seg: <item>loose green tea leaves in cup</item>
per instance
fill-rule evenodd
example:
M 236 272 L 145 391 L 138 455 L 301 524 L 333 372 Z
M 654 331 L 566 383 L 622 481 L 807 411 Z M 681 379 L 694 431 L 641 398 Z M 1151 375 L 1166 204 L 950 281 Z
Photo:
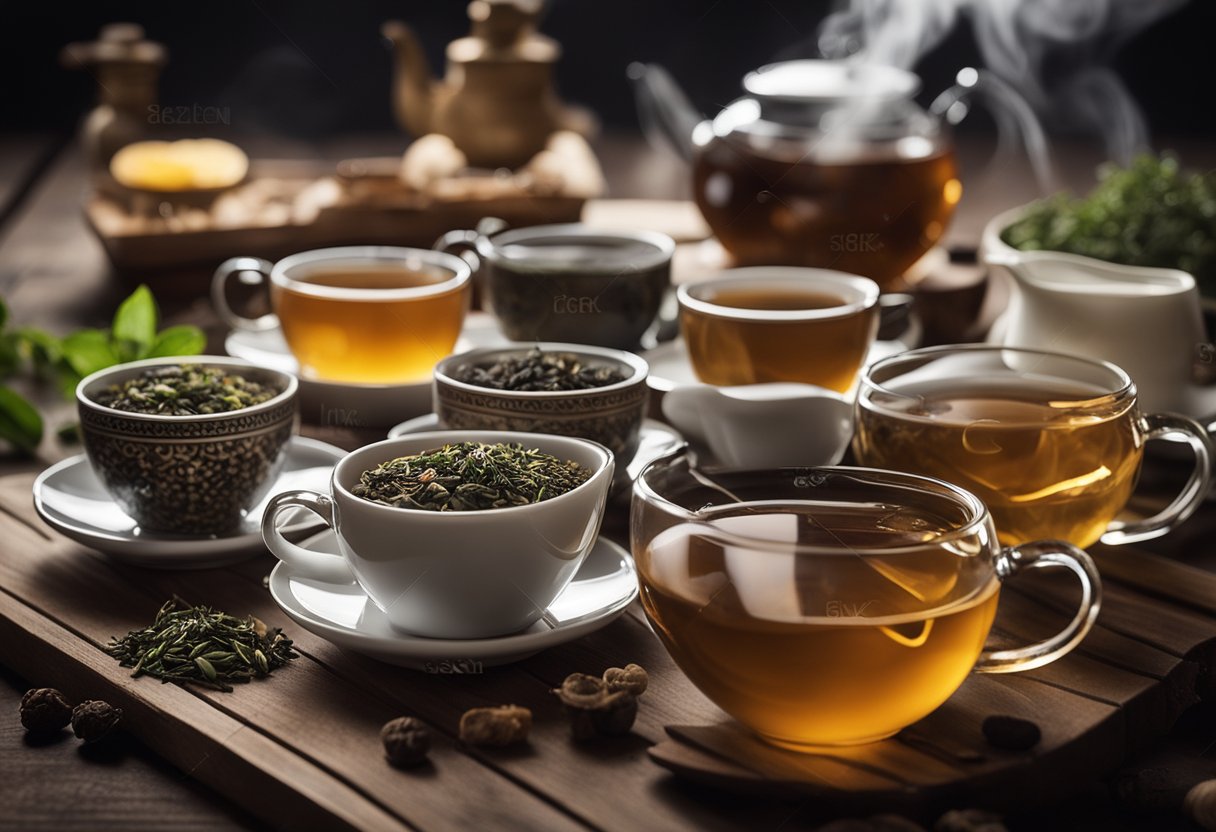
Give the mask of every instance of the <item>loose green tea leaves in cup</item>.
M 139 376 L 100 392 L 95 399 L 99 404 L 122 411 L 173 416 L 185 416 L 221 413 L 243 409 L 268 401 L 281 391 L 218 368 L 187 364 L 148 368 Z
M 463 442 L 391 460 L 363 473 L 352 491 L 358 497 L 395 507 L 439 511 L 467 511 L 519 506 L 544 501 L 573 490 L 590 478 L 591 472 L 572 461 L 564 461 L 534 449 L 525 449 L 523 444 Z
M 586 366 L 577 355 L 569 353 L 549 352 L 534 349 L 524 354 L 506 357 L 491 364 L 481 365 L 463 364 L 454 371 L 453 377 L 458 381 L 482 387 L 509 391 L 532 392 L 549 392 L 572 391 L 599 388 L 624 381 L 627 377 L 613 366 Z
M 292 649 L 292 641 L 277 628 L 270 628 L 253 616 L 240 618 L 202 606 L 188 606 L 176 599 L 165 602 L 150 627 L 132 631 L 120 639 L 113 639 L 105 649 L 124 666 L 133 668 L 132 676 L 150 675 L 164 682 L 191 683 L 227 692 L 232 691 L 231 683 L 240 683 L 264 677 L 298 656 Z

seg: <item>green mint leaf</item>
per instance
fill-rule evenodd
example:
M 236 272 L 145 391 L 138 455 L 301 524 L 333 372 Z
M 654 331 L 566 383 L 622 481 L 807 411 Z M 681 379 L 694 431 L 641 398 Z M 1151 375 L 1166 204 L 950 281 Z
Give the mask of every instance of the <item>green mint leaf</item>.
M 32 362 L 36 376 L 45 377 L 50 375 L 62 357 L 62 345 L 60 339 L 44 331 L 32 328 L 23 328 L 14 333 L 17 339 L 18 349 Z
M 119 357 L 124 360 L 132 360 L 142 356 L 155 342 L 158 317 L 157 307 L 150 291 L 146 285 L 140 285 L 119 307 L 113 319 L 111 334 Z
M 112 347 L 109 335 L 104 330 L 87 329 L 74 332 L 62 341 L 62 353 L 64 361 L 75 373 L 83 377 L 101 369 L 120 363 L 120 359 Z
M 9 311 L 7 305 L 1 297 L 0 299 L 0 330 L 2 330 L 8 321 L 9 315 Z
M 18 339 L 13 333 L 0 334 L 0 378 L 9 377 L 19 368 L 20 356 L 18 349 Z
M 192 356 L 202 353 L 206 345 L 206 336 L 198 327 L 187 325 L 169 327 L 160 332 L 151 348 L 142 356 L 146 358 L 177 356 Z
M 43 421 L 37 410 L 24 398 L 9 388 L 0 386 L 0 439 L 4 439 L 20 450 L 29 453 L 37 449 L 43 434 Z

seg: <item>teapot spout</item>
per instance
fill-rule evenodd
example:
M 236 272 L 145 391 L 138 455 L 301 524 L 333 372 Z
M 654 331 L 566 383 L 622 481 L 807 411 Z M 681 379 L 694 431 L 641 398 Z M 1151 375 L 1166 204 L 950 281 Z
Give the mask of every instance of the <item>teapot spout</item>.
M 694 129 L 704 118 L 691 103 L 686 95 L 667 71 L 659 65 L 634 62 L 627 68 L 627 75 L 633 83 L 639 116 L 643 131 L 652 144 L 666 144 L 687 162 L 692 162 L 694 147 L 692 138 Z
M 381 28 L 382 34 L 392 43 L 394 60 L 393 87 L 392 91 L 394 114 L 399 124 L 415 138 L 431 132 L 432 98 L 433 79 L 422 48 L 414 32 L 401 21 L 386 21 Z

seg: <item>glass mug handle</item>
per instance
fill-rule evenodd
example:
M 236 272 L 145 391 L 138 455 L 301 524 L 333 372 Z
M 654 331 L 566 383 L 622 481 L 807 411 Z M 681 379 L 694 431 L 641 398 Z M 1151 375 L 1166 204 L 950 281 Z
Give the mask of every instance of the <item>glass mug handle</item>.
M 1195 465 L 1187 482 L 1177 497 L 1158 514 L 1135 522 L 1113 521 L 1100 539 L 1103 544 L 1116 545 L 1139 542 L 1162 536 L 1192 515 L 1205 498 L 1211 478 L 1213 447 L 1203 427 L 1192 419 L 1176 414 L 1152 414 L 1145 417 L 1146 441 L 1172 435 L 1181 436 L 1190 445 L 1195 457 Z
M 328 495 L 306 490 L 294 490 L 281 493 L 270 500 L 262 516 L 261 531 L 264 543 L 274 556 L 304 577 L 331 584 L 349 584 L 355 581 L 354 575 L 346 561 L 341 555 L 323 553 L 307 549 L 291 542 L 285 538 L 276 523 L 279 514 L 289 508 L 303 508 L 319 516 L 330 528 L 334 528 L 334 507 L 332 499 Z
M 1082 590 L 1080 605 L 1076 615 L 1061 632 L 1043 641 L 1020 648 L 982 651 L 974 670 L 985 673 L 1002 673 L 1029 670 L 1052 662 L 1070 652 L 1086 635 L 1092 627 L 1099 614 L 1102 594 L 1100 577 L 1091 558 L 1081 549 L 1063 541 L 1038 541 L 1004 549 L 997 557 L 996 568 L 997 577 L 1003 583 L 1009 578 L 1025 570 L 1038 568 L 1061 567 L 1071 570 L 1079 579 Z
M 235 329 L 258 332 L 271 330 L 279 327 L 278 317 L 273 314 L 266 314 L 256 318 L 250 318 L 236 313 L 227 302 L 227 288 L 229 280 L 235 275 L 240 275 L 242 280 L 253 285 L 266 285 L 273 265 L 265 259 L 253 257 L 233 257 L 221 264 L 213 276 L 211 290 L 213 306 L 225 323 Z M 256 276 L 256 280 L 250 280 L 248 276 Z

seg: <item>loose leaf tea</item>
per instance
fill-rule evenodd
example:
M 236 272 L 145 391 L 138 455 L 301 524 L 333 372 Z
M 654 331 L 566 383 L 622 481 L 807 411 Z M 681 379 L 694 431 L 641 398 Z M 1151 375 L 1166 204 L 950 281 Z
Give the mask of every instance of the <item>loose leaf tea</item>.
M 614 367 L 605 365 L 591 367 L 584 365 L 579 357 L 571 353 L 543 352 L 539 349 L 534 349 L 525 354 L 510 356 L 487 365 L 464 364 L 458 367 L 452 375 L 456 380 L 482 387 L 510 391 L 533 392 L 552 392 L 582 390 L 608 386 L 625 380 L 626 376 Z
M 227 692 L 233 691 L 230 683 L 265 677 L 298 655 L 292 650 L 292 641 L 283 635 L 279 628 L 270 628 L 252 616 L 240 618 L 202 606 L 187 606 L 174 599 L 162 606 L 151 626 L 128 633 L 124 638 L 112 640 L 106 650 L 126 667 L 133 667 L 132 676 L 150 675 L 164 682 L 192 683 Z
M 260 404 L 274 397 L 281 391 L 218 368 L 195 365 L 170 365 L 147 369 L 139 376 L 101 392 L 94 398 L 99 404 L 122 411 L 173 416 L 187 416 L 229 412 Z
M 572 490 L 588 480 L 592 473 L 574 461 L 564 461 L 534 449 L 525 449 L 522 444 L 463 442 L 391 460 L 363 473 L 352 491 L 358 497 L 395 507 L 441 511 L 469 511 L 519 506 L 544 501 Z

